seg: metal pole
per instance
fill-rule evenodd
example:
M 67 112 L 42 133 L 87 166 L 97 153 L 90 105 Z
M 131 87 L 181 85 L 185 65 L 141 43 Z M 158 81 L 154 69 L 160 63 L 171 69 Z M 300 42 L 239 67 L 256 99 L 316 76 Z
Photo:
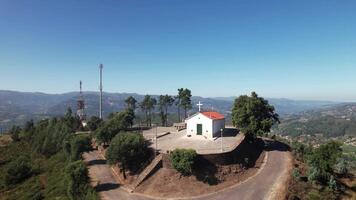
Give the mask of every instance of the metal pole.
M 155 138 L 156 142 L 155 140 L 155 157 L 157 154 L 157 150 L 158 152 L 157 147 L 158 147 L 157 140 L 157 126 L 156 124 L 155 136 L 156 134 Z
M 221 152 L 223 152 L 223 129 L 221 129 Z
M 103 116 L 102 115 L 102 100 L 103 96 L 102 91 L 103 88 L 102 83 L 102 72 L 103 66 L 101 63 L 99 67 L 100 69 L 100 87 L 99 85 L 100 93 L 100 98 L 99 111 L 100 109 L 99 113 L 99 117 L 101 120 Z

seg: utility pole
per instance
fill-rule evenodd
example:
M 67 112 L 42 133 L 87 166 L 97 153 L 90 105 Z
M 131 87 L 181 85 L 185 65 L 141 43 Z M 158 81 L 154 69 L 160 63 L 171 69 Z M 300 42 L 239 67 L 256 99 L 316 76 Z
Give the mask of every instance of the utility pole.
M 157 125 L 156 123 L 156 127 L 155 130 L 156 128 L 155 133 L 155 158 L 157 155 L 157 151 L 158 153 L 157 146 L 158 148 L 157 139 Z
M 221 152 L 223 152 L 223 129 L 219 130 L 221 131 Z
M 100 87 L 99 85 L 100 92 L 100 96 L 99 111 L 99 118 L 101 119 L 103 118 L 102 113 L 103 115 L 102 108 L 102 103 L 103 93 L 102 89 L 103 91 L 102 80 L 102 74 L 103 66 L 101 63 L 99 67 L 100 71 Z

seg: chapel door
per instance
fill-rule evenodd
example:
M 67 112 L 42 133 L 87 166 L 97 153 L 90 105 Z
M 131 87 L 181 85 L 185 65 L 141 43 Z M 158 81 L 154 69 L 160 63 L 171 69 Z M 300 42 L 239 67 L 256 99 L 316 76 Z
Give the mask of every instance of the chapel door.
M 197 135 L 202 135 L 202 124 L 197 124 Z

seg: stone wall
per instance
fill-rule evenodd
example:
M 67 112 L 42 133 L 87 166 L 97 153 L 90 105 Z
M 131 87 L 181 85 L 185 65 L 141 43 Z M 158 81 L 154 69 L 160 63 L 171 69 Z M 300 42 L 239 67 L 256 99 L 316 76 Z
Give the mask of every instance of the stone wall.
M 258 140 L 252 143 L 246 139 L 244 139 L 233 151 L 219 154 L 203 154 L 205 155 L 198 154 L 197 158 L 197 162 L 200 163 L 208 163 L 214 165 L 219 165 L 240 164 L 249 166 L 253 166 L 255 162 L 256 161 L 263 150 L 263 142 L 262 140 Z M 163 157 L 163 168 L 171 169 L 173 168 L 168 153 L 162 153 Z

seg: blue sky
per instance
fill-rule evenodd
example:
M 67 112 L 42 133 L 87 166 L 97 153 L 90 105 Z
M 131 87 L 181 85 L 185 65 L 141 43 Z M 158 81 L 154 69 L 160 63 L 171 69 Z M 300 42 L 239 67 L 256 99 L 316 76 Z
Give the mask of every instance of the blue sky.
M 134 92 L 144 94 L 175 94 L 178 87 L 190 88 L 193 94 L 206 97 L 227 96 L 234 96 L 255 91 L 264 97 L 282 97 L 296 99 L 306 99 L 356 101 L 356 1 L 350 0 L 276 1 L 228 0 L 175 0 L 79 1 L 34 1 L 0 0 L 0 89 L 54 93 L 59 93 L 77 90 L 79 80 L 84 81 L 84 90 L 98 90 L 98 66 L 101 61 L 104 65 L 104 90 L 111 92 Z

